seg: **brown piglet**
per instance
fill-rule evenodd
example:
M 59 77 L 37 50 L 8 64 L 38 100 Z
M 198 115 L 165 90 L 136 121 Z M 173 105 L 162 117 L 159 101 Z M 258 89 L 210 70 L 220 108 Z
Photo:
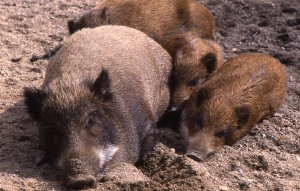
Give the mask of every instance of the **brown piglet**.
M 208 81 L 194 91 L 184 108 L 182 114 L 182 120 L 180 130 L 181 134 L 188 140 L 188 145 L 186 155 L 198 161 L 203 161 L 217 151 L 219 151 L 223 145 L 231 145 L 249 133 L 254 126 L 260 121 L 265 118 L 274 115 L 283 103 L 287 94 L 287 75 L 284 66 L 276 59 L 263 53 L 246 53 L 229 60 L 221 66 L 219 70 L 212 75 Z

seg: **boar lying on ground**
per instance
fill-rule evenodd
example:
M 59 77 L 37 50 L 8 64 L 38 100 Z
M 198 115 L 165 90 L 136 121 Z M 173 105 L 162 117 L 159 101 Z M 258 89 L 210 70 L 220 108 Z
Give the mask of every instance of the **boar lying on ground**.
M 123 162 L 134 163 L 154 145 L 153 133 L 155 124 L 168 107 L 170 94 L 167 82 L 169 77 L 172 65 L 170 56 L 161 46 L 141 32 L 137 30 L 121 26 L 104 26 L 93 29 L 84 29 L 70 37 L 52 59 L 48 67 L 45 79 L 40 89 L 32 88 L 25 88 L 24 94 L 29 114 L 41 124 L 39 128 L 39 135 L 41 147 L 45 152 L 46 160 L 53 160 L 61 168 L 66 181 L 67 187 L 79 189 L 96 186 L 95 174 L 104 170 L 111 164 L 117 162 Z
M 191 96 L 182 112 L 181 134 L 188 139 L 189 145 L 186 152 L 188 156 L 198 161 L 202 161 L 220 149 L 224 144 L 231 145 L 250 132 L 253 127 L 261 120 L 274 114 L 283 103 L 287 93 L 287 76 L 284 66 L 277 60 L 267 55 L 258 53 L 247 53 L 231 59 L 225 63 L 220 68 L 209 80 L 196 90 Z
M 209 10 L 204 6 L 195 0 L 149 0 L 145 1 L 137 0 L 102 0 L 95 8 L 83 16 L 78 20 L 72 20 L 68 22 L 69 32 L 71 34 L 85 27 L 91 28 L 103 25 L 125 25 L 142 31 L 162 45 L 171 55 L 175 64 L 174 73 L 170 82 L 174 93 L 171 104 L 172 110 L 179 110 L 182 105 L 188 98 L 193 89 L 199 84 L 203 83 L 210 74 L 214 71 L 224 62 L 223 57 L 223 53 L 221 47 L 214 41 L 215 19 Z

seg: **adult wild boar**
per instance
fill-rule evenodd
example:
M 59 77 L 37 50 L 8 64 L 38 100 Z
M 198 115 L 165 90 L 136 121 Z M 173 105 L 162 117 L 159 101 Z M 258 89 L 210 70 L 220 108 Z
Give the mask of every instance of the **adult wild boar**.
M 45 152 L 46 159 L 54 161 L 61 168 L 66 181 L 67 187 L 79 189 L 96 186 L 95 174 L 108 168 L 111 163 L 122 162 L 135 163 L 154 143 L 153 137 L 154 125 L 167 108 L 169 101 L 169 90 L 167 82 L 172 65 L 170 56 L 162 47 L 143 33 L 137 30 L 122 26 L 104 26 L 93 29 L 85 29 L 70 37 L 52 59 L 47 69 L 46 76 L 41 88 L 25 88 L 24 95 L 29 114 L 40 123 L 39 131 L 40 145 Z
M 190 95 L 197 86 L 205 81 L 209 75 L 213 73 L 224 61 L 223 56 L 223 52 L 220 46 L 214 41 L 215 23 L 214 17 L 206 7 L 195 0 L 149 0 L 145 1 L 137 0 L 102 0 L 94 9 L 87 13 L 77 20 L 72 20 L 68 22 L 69 32 L 71 34 L 83 28 L 91 28 L 103 25 L 122 25 L 134 28 L 144 32 L 164 47 L 170 54 L 173 58 L 174 66 L 174 70 L 171 81 L 172 93 L 173 91 L 171 106 L 172 110 L 179 110 Z
M 231 59 L 221 66 L 219 70 L 205 83 L 192 94 L 185 107 L 182 113 L 181 133 L 189 142 L 186 155 L 198 161 L 202 161 L 220 149 L 225 144 L 230 146 L 247 134 L 260 120 L 273 115 L 277 111 L 284 101 L 287 93 L 287 75 L 284 66 L 277 60 L 267 55 L 259 53 L 246 53 Z

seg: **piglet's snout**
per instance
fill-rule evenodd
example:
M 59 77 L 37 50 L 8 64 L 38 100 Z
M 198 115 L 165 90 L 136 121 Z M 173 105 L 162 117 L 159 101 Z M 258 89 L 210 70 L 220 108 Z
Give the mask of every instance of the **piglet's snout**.
M 189 152 L 191 153 L 187 153 L 186 156 L 198 162 L 203 162 L 204 160 L 198 153 L 194 152 Z
M 215 151 L 214 150 L 210 150 L 204 153 L 197 152 L 195 151 L 189 152 L 185 155 L 188 157 L 198 162 L 203 162 L 208 158 L 214 155 L 215 153 Z

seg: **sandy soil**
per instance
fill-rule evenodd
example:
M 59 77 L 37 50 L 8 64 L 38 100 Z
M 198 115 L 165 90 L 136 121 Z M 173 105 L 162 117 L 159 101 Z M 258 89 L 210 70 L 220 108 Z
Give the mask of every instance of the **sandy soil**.
M 144 165 L 137 168 L 128 164 L 117 164 L 113 170 L 98 177 L 97 190 L 241 190 L 268 190 L 285 191 L 300 190 L 300 5 L 299 0 L 206 0 L 200 0 L 211 9 L 217 19 L 217 39 L 224 49 L 226 58 L 245 52 L 262 52 L 272 55 L 281 60 L 286 67 L 289 75 L 289 92 L 285 103 L 279 112 L 273 117 L 257 125 L 250 134 L 231 147 L 226 145 L 223 150 L 208 161 L 202 164 L 177 154 L 171 149 L 161 144 L 157 144 L 154 151 L 148 155 Z M 59 190 L 64 189 L 58 173 L 52 166 L 45 164 L 37 167 L 34 163 L 34 155 L 38 152 L 37 135 L 37 126 L 25 111 L 22 95 L 23 86 L 38 86 L 42 83 L 48 61 L 36 58 L 54 49 L 68 37 L 66 22 L 86 12 L 95 5 L 96 0 L 1 0 L 0 5 L 0 154 L 0 190 Z M 169 131 L 166 136 L 174 135 L 173 140 L 181 140 Z

